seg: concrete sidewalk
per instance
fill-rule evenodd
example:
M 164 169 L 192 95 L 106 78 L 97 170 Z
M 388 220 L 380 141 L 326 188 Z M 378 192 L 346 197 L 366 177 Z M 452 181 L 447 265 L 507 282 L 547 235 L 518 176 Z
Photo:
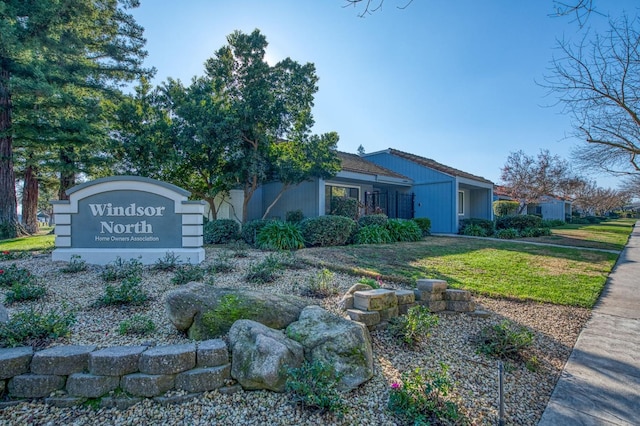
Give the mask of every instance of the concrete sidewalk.
M 580 334 L 538 426 L 575 425 L 640 425 L 640 222 L 638 222 L 608 279 L 602 294 L 593 311 L 592 316 Z

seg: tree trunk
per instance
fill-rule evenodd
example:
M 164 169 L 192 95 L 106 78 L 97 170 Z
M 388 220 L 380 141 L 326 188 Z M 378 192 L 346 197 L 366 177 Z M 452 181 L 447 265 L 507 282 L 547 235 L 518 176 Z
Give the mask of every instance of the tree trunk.
M 29 165 L 25 168 L 24 180 L 24 184 L 22 200 L 22 223 L 28 233 L 33 234 L 38 233 L 39 229 L 37 217 L 38 207 L 39 185 L 37 178 L 37 171 L 33 166 Z
M 288 190 L 290 186 L 288 185 L 283 184 L 283 185 L 279 192 L 275 198 L 265 211 L 262 217 L 263 220 L 267 218 L 268 215 L 271 210 L 277 203 L 281 198 L 284 193 Z
M 65 148 L 67 147 L 61 149 L 60 154 L 61 167 L 60 168 L 60 184 L 58 194 L 59 200 L 68 200 L 69 196 L 66 194 L 66 190 L 74 186 L 76 177 L 74 164 L 72 156 L 73 152 L 73 148 Z
M 217 213 L 218 215 L 217 209 L 215 205 L 215 198 L 209 197 L 205 197 L 205 201 L 209 204 L 211 220 L 217 220 Z
M 26 234 L 18 220 L 16 192 L 15 187 L 15 177 L 13 164 L 13 160 L 11 128 L 12 123 L 11 116 L 11 96 L 9 88 L 9 81 L 10 75 L 6 60 L 0 58 L 0 238 L 13 238 Z

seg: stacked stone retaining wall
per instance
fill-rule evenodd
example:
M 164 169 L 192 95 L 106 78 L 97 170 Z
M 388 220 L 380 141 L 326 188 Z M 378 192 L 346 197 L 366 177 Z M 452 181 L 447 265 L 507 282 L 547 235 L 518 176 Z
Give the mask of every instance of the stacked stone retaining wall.
M 5 393 L 10 397 L 9 403 L 23 399 L 44 399 L 49 405 L 68 406 L 80 404 L 90 399 L 99 399 L 100 406 L 124 408 L 138 402 L 143 398 L 153 398 L 159 403 L 176 402 L 203 392 L 218 389 L 229 392 L 235 389 L 226 385 L 231 369 L 227 344 L 219 338 L 200 342 L 152 347 L 144 346 L 120 346 L 98 349 L 94 346 L 59 346 L 36 352 L 30 347 L 0 348 L 0 395 Z M 168 391 L 178 391 L 172 396 L 166 396 Z

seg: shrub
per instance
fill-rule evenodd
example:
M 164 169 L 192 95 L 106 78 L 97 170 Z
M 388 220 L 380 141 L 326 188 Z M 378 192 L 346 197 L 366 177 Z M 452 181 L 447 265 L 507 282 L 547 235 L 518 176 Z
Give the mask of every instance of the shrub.
M 304 247 L 304 240 L 300 231 L 299 227 L 295 224 L 287 222 L 274 221 L 262 227 L 256 238 L 256 246 L 261 249 L 266 250 L 296 250 Z
M 43 286 L 32 283 L 27 284 L 19 283 L 14 283 L 6 293 L 5 298 L 5 303 L 10 304 L 16 302 L 33 300 L 37 300 L 46 294 L 46 290 Z
M 402 383 L 392 382 L 388 403 L 389 410 L 410 424 L 419 425 L 442 424 L 455 424 L 464 423 L 464 418 L 456 404 L 446 398 L 453 389 L 453 384 L 448 375 L 448 366 L 441 363 L 440 371 L 432 372 L 425 372 L 420 369 L 411 370 L 402 374 Z
M 225 244 L 237 240 L 240 236 L 240 228 L 237 221 L 230 219 L 219 219 L 206 222 L 203 228 L 203 239 L 205 244 Z
M 352 219 L 341 216 L 328 215 L 305 219 L 300 223 L 302 235 L 307 246 L 334 246 L 343 245 L 347 243 L 357 228 L 357 223 Z
M 428 218 L 413 218 L 412 220 L 418 225 L 422 232 L 422 237 L 427 236 L 431 234 L 431 220 Z
M 227 273 L 231 272 L 235 270 L 235 265 L 231 260 L 232 254 L 226 250 L 225 252 L 220 252 L 209 267 L 207 271 L 214 273 Z
M 286 212 L 285 218 L 286 222 L 292 223 L 296 224 L 301 222 L 304 218 L 304 214 L 303 214 L 302 210 L 298 209 L 299 210 L 295 210 Z
M 181 262 L 179 259 L 179 255 L 177 255 L 173 252 L 166 252 L 164 257 L 157 259 L 153 266 L 153 269 L 163 271 L 174 271 L 178 267 Z
M 262 228 L 273 221 L 273 219 L 259 219 L 255 220 L 249 221 L 242 225 L 241 238 L 248 244 L 253 246 L 255 244 L 257 235 Z
M 381 288 L 382 282 L 379 276 L 377 280 L 369 277 L 361 277 L 358 281 L 358 283 L 364 284 L 368 285 L 374 289 L 378 289 Z
M 287 376 L 286 389 L 290 398 L 294 403 L 299 404 L 305 409 L 316 411 L 321 413 L 327 411 L 338 414 L 343 414 L 347 408 L 343 400 L 340 392 L 338 386 L 341 379 L 341 375 L 335 371 L 333 365 L 314 360 L 313 362 L 305 361 L 300 368 L 287 369 Z
M 531 215 L 514 215 L 510 216 L 500 217 L 496 219 L 496 229 L 502 229 L 515 228 L 518 232 L 526 228 L 537 228 L 542 227 L 542 220 L 539 216 Z
M 408 310 L 407 315 L 403 315 L 393 318 L 389 323 L 388 330 L 393 337 L 403 343 L 409 346 L 415 346 L 420 339 L 426 338 L 430 335 L 431 329 L 439 323 L 439 317 L 430 313 L 429 309 L 423 306 L 414 306 Z
M 341 216 L 349 218 L 356 220 L 358 216 L 359 201 L 355 198 L 343 197 L 335 197 L 331 199 L 331 203 L 330 210 L 332 215 Z
M 36 279 L 27 269 L 17 267 L 14 263 L 5 268 L 0 270 L 0 287 L 11 287 L 17 284 L 24 285 L 30 285 L 35 283 Z
M 534 334 L 526 328 L 506 320 L 497 324 L 483 328 L 480 333 L 477 339 L 478 347 L 478 352 L 496 357 L 502 359 L 510 359 L 517 360 L 522 359 L 524 355 L 524 351 L 532 345 Z
M 245 275 L 245 280 L 252 283 L 262 284 L 272 282 L 279 276 L 282 266 L 277 256 L 269 255 L 261 263 L 250 265 L 246 274 Z
M 198 265 L 188 263 L 179 266 L 175 271 L 175 274 L 171 281 L 172 283 L 178 285 L 182 285 L 194 281 L 201 281 L 204 279 L 205 273 L 204 269 Z
M 67 265 L 61 268 L 60 271 L 64 273 L 76 273 L 84 271 L 87 269 L 87 265 L 85 261 L 78 255 L 72 255 Z
M 140 288 L 141 278 L 139 277 L 130 277 L 124 279 L 119 286 L 107 285 L 105 288 L 104 294 L 95 302 L 94 306 L 103 306 L 124 305 L 128 304 L 133 305 L 141 305 L 148 299 L 148 295 L 144 290 Z
M 124 260 L 118 256 L 116 260 L 106 265 L 101 274 L 102 279 L 106 281 L 115 281 L 127 278 L 141 278 L 143 270 L 143 266 L 139 259 Z
M 335 274 L 324 267 L 316 276 L 310 276 L 308 288 L 304 291 L 304 295 L 312 297 L 323 298 L 329 297 L 339 293 L 339 288 L 335 281 Z
M 228 245 L 228 249 L 232 251 L 233 255 L 233 257 L 240 258 L 244 258 L 248 257 L 248 249 L 249 247 L 247 243 L 243 240 L 239 240 L 232 242 Z
M 477 218 L 466 219 L 460 220 L 459 228 L 462 232 L 468 225 L 476 225 L 480 227 L 484 230 L 484 235 L 475 235 L 478 236 L 490 236 L 493 234 L 495 229 L 494 222 L 490 220 Z M 468 234 L 464 234 L 463 232 L 463 236 Z
M 422 238 L 422 231 L 415 221 L 403 219 L 389 219 L 386 226 L 389 231 L 390 236 L 393 241 L 400 242 L 411 242 L 420 241 Z
M 357 244 L 383 244 L 390 243 L 393 241 L 391 236 L 387 228 L 379 225 L 369 225 L 364 227 L 360 228 L 355 236 L 354 241 Z
M 552 219 L 554 220 L 543 220 L 542 226 L 547 228 L 551 228 L 560 227 L 566 225 L 566 222 L 562 220 L 556 219 Z
M 504 216 L 515 215 L 520 207 L 520 203 L 518 201 L 502 200 L 498 200 L 493 202 L 493 209 L 495 216 Z
M 520 234 L 521 237 L 526 238 L 536 237 L 547 236 L 551 235 L 551 231 L 550 228 L 546 227 L 541 227 L 543 228 L 526 228 L 521 231 Z
M 121 322 L 118 329 L 119 334 L 124 335 L 135 335 L 144 336 L 149 334 L 153 332 L 156 327 L 153 321 L 149 317 L 139 314 L 135 314 L 130 318 Z
M 23 251 L 5 251 L 7 250 L 0 252 L 0 261 L 13 260 L 19 259 L 21 258 L 25 258 L 29 256 L 29 252 Z
M 519 231 L 514 228 L 510 228 L 506 229 L 500 229 L 496 231 L 495 236 L 496 238 L 503 239 L 514 239 L 519 237 Z
M 363 227 L 373 225 L 386 226 L 388 219 L 387 215 L 383 214 L 371 214 L 363 216 L 358 219 L 358 226 Z
M 486 230 L 482 227 L 480 225 L 472 224 L 467 224 L 462 230 L 462 235 L 470 236 L 483 237 L 487 236 Z
M 41 347 L 46 345 L 49 341 L 69 335 L 70 328 L 76 321 L 75 314 L 63 308 L 59 310 L 53 310 L 45 312 L 31 308 L 29 310 L 17 312 L 12 315 L 8 322 L 4 323 L 0 322 L 0 347 L 12 347 L 30 345 L 36 347 Z
M 599 224 L 602 220 L 603 219 L 596 216 L 586 216 L 584 219 L 590 224 Z

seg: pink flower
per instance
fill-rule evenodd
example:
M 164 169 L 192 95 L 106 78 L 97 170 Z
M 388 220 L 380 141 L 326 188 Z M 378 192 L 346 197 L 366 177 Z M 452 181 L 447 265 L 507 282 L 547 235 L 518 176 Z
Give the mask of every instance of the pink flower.
M 6 255 L 10 254 L 10 252 L 8 251 L 3 251 L 3 254 Z
M 0 274 L 3 274 L 4 272 L 5 271 L 0 269 Z
M 393 382 L 391 385 L 391 389 L 394 390 L 398 390 L 400 388 L 400 384 L 397 382 Z

